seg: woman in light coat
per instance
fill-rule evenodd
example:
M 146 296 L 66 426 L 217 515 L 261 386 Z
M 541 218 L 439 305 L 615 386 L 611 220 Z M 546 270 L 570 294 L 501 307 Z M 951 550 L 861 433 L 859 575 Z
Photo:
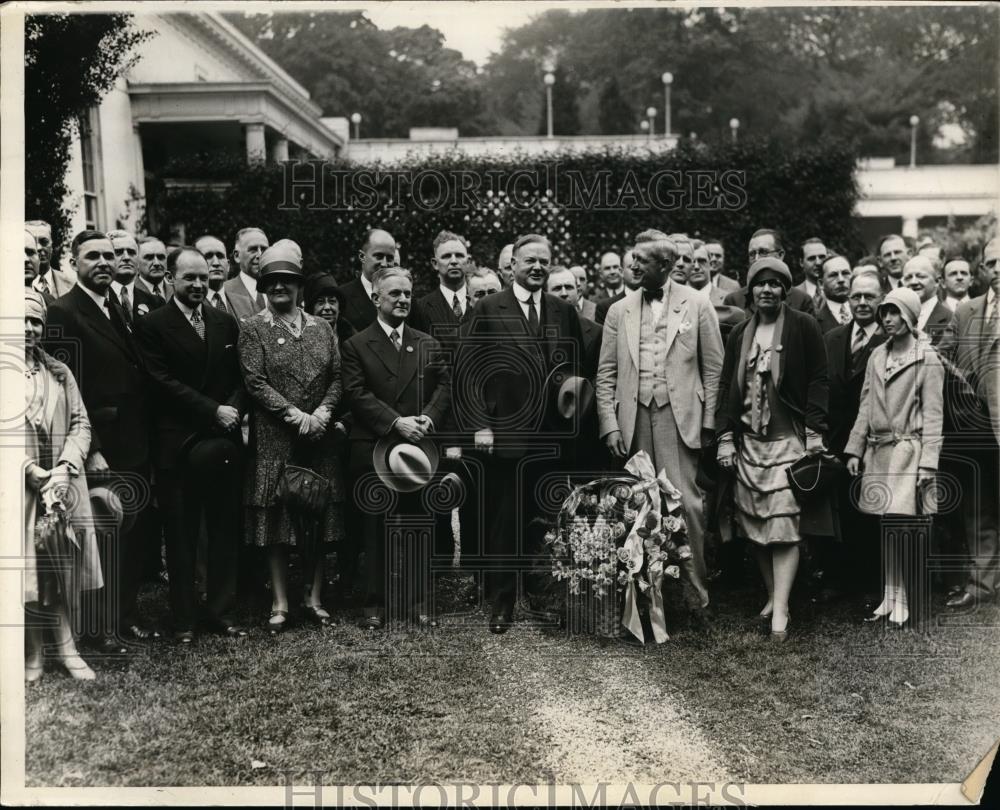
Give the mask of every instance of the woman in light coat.
M 41 293 L 25 290 L 25 364 L 26 386 L 25 431 L 24 556 L 25 560 L 24 601 L 26 609 L 25 636 L 25 675 L 27 682 L 37 681 L 43 673 L 42 626 L 52 626 L 55 653 L 69 674 L 77 680 L 94 680 L 94 673 L 78 654 L 73 633 L 81 592 L 104 587 L 84 465 L 91 443 L 91 428 L 76 381 L 67 366 L 53 358 L 40 348 L 47 308 Z M 36 531 L 40 547 L 36 548 Z
M 934 482 L 942 439 L 944 369 L 928 338 L 915 328 L 922 304 L 915 291 L 899 287 L 888 294 L 878 308 L 878 319 L 890 340 L 873 350 L 867 365 L 857 420 L 845 449 L 850 475 L 861 475 L 860 487 L 856 488 L 858 509 L 865 513 L 898 519 L 932 514 L 936 509 L 930 489 Z M 887 619 L 893 626 L 904 627 L 912 614 L 922 619 L 925 566 L 929 527 L 912 522 L 915 531 L 882 530 L 884 579 L 884 599 L 868 621 Z

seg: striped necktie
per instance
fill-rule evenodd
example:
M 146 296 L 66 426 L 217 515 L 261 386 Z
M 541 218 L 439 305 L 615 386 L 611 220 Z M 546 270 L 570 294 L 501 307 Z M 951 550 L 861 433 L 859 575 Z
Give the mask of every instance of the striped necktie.
M 191 323 L 195 330 L 203 341 L 205 340 L 205 326 L 199 308 L 196 308 L 193 312 L 191 318 Z
M 133 317 L 132 304 L 127 287 L 123 286 L 121 289 L 121 294 L 120 298 L 124 314 L 127 322 L 131 325 Z

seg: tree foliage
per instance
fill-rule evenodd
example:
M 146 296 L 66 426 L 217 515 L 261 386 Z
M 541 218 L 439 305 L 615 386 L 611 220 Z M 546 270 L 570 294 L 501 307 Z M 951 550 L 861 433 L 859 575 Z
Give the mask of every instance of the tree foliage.
M 307 86 L 328 115 L 364 114 L 363 135 L 405 137 L 409 125 L 458 126 L 463 134 L 532 135 L 545 130 L 544 60 L 554 58 L 558 69 L 554 95 L 556 134 L 635 134 L 648 106 L 657 108 L 657 131 L 663 131 L 663 71 L 673 72 L 672 105 L 674 132 L 696 132 L 703 141 L 728 137 L 730 117 L 739 118 L 742 132 L 804 144 L 824 134 L 852 140 L 862 154 L 908 158 L 911 114 L 919 114 L 918 155 L 921 162 L 989 162 L 998 160 L 997 74 L 1000 69 L 1000 13 L 995 5 L 919 6 L 867 6 L 675 9 L 662 7 L 543 11 L 528 24 L 505 31 L 503 45 L 481 72 L 444 44 L 440 33 L 428 28 L 379 31 L 361 12 L 261 15 L 234 19 L 244 31 Z M 964 132 L 964 143 L 949 146 L 934 142 L 936 133 L 948 123 Z
M 233 182 L 223 190 L 154 188 L 149 195 L 159 201 L 156 211 L 159 235 L 168 239 L 171 227 L 184 226 L 187 234 L 214 233 L 231 243 L 237 229 L 252 224 L 262 226 L 270 238 L 290 237 L 302 245 L 307 273 L 326 269 L 345 281 L 356 272 L 355 254 L 368 228 L 386 227 L 401 245 L 401 261 L 414 271 L 417 290 L 427 290 L 435 283 L 430 261 L 432 239 L 442 228 L 462 233 L 470 240 L 472 256 L 481 264 L 495 266 L 499 250 L 521 233 L 547 233 L 555 243 L 556 261 L 595 269 L 602 251 L 624 249 L 638 232 L 649 227 L 721 239 L 734 263 L 745 253 L 748 237 L 758 227 L 781 227 L 791 244 L 820 232 L 836 250 L 857 257 L 863 252 L 852 216 L 858 193 L 854 177 L 856 154 L 843 144 L 826 140 L 794 149 L 760 139 L 747 139 L 736 145 L 685 144 L 668 155 L 611 150 L 586 154 L 478 159 L 451 153 L 393 167 L 338 163 L 325 165 L 327 192 L 352 186 L 358 178 L 380 170 L 405 169 L 394 193 L 390 185 L 376 184 L 381 194 L 368 205 L 323 207 L 315 184 L 304 197 L 301 188 L 289 194 L 282 166 L 245 167 L 198 164 L 171 167 L 171 175 L 213 179 L 228 173 Z M 696 174 L 719 178 L 724 172 L 739 173 L 745 194 L 733 204 L 716 208 L 697 201 L 687 184 Z M 491 178 L 490 185 L 478 191 L 476 205 L 437 204 L 437 183 L 422 188 L 418 179 L 426 169 L 448 179 L 448 197 L 452 198 L 465 177 Z M 668 172 L 679 173 L 677 187 L 686 189 L 682 198 L 639 199 L 632 191 L 649 189 L 653 178 Z M 585 187 L 600 181 L 608 191 L 609 205 L 572 193 L 565 181 L 575 173 Z M 541 179 L 537 186 L 512 183 L 517 174 Z M 331 179 L 336 171 L 342 173 L 339 183 Z M 705 186 L 711 199 L 712 179 Z
M 135 60 L 134 49 L 151 34 L 133 29 L 130 14 L 29 14 L 25 20 L 25 210 L 27 219 L 43 219 L 53 226 L 53 245 L 61 245 L 71 214 L 62 207 L 67 192 L 66 179 L 72 138 L 80 117 L 97 104 Z

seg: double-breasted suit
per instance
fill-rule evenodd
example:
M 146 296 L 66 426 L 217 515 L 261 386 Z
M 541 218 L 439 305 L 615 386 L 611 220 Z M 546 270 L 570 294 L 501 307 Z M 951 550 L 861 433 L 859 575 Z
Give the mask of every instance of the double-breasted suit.
M 545 384 L 555 367 L 568 363 L 569 371 L 579 373 L 585 356 L 579 315 L 573 305 L 545 292 L 538 293 L 538 331 L 534 334 L 517 295 L 525 298 L 529 291 L 516 285 L 483 299 L 473 311 L 456 355 L 455 414 L 458 427 L 471 433 L 489 428 L 493 435 L 493 451 L 486 464 L 486 566 L 506 567 L 505 572 L 491 571 L 486 578 L 487 597 L 492 601 L 494 614 L 511 617 L 516 593 L 516 570 L 526 564 L 525 555 L 540 551 L 541 533 L 526 530 L 534 517 L 559 505 L 539 504 L 536 485 L 543 475 L 563 465 L 580 427 L 579 422 L 561 422 Z
M 205 335 L 203 340 L 174 299 L 139 321 L 137 332 L 157 396 L 154 404 L 155 433 L 153 451 L 159 501 L 164 518 L 172 615 L 178 631 L 193 630 L 197 618 L 198 595 L 194 580 L 200 523 L 203 515 L 207 531 L 207 609 L 209 621 L 225 626 L 232 624 L 238 565 L 241 472 L 237 463 L 214 465 L 207 469 L 193 469 L 185 452 L 196 440 L 217 438 L 232 444 L 230 452 L 234 461 L 243 448 L 239 427 L 224 432 L 216 423 L 217 409 L 224 404 L 236 408 L 242 417 L 247 405 L 241 377 L 237 349 L 239 328 L 232 316 L 201 303 L 200 309 Z
M 721 335 L 714 308 L 706 295 L 668 279 L 663 288 L 662 309 L 657 320 L 652 303 L 646 300 L 643 291 L 633 291 L 611 307 L 605 323 L 596 390 L 601 438 L 619 430 L 629 455 L 645 449 L 657 470 L 665 468 L 668 479 L 682 492 L 688 525 L 688 535 L 698 574 L 704 577 L 704 515 L 703 494 L 695 481 L 702 442 L 702 431 L 714 430 L 716 400 L 723 355 Z
M 349 465 L 353 478 L 357 480 L 373 470 L 373 452 L 378 441 L 393 432 L 393 425 L 399 417 L 428 416 L 437 430 L 447 421 L 451 398 L 451 369 L 441 356 L 441 347 L 437 340 L 404 324 L 400 328 L 400 350 L 395 348 L 380 322 L 376 321 L 347 341 L 342 348 L 342 366 L 344 390 L 353 418 Z M 373 511 L 362 496 L 357 503 L 362 515 L 367 572 L 366 603 L 369 608 L 380 608 L 385 596 L 385 516 L 383 508 Z M 419 513 L 421 495 L 417 493 L 400 494 L 396 514 Z
M 91 424 L 91 452 L 100 451 L 111 471 L 111 483 L 122 490 L 125 502 L 136 504 L 136 518 L 128 531 L 116 537 L 103 537 L 100 547 L 105 573 L 105 589 L 92 607 L 92 626 L 87 629 L 95 635 L 110 635 L 137 623 L 136 598 L 140 583 L 140 566 L 149 543 L 150 457 L 149 380 L 143 358 L 116 298 L 108 291 L 107 315 L 79 284 L 49 306 L 46 347 L 50 354 L 64 358 L 78 384 Z

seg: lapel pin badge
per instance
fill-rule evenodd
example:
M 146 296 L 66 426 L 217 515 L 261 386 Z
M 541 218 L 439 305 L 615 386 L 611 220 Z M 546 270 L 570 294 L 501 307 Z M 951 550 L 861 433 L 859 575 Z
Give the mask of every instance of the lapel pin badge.
M 407 346 L 406 349 L 406 351 L 411 353 L 414 351 L 412 346 Z

